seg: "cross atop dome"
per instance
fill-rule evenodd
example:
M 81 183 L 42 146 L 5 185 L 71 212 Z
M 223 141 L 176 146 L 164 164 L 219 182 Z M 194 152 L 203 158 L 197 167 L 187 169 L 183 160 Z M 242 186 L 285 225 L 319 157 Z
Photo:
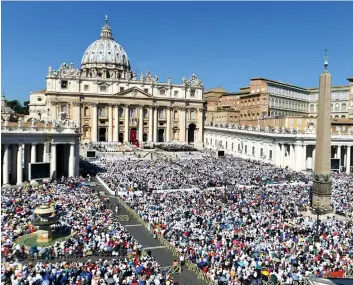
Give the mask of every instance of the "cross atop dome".
M 112 34 L 110 26 L 108 24 L 108 17 L 106 14 L 105 19 L 105 24 L 102 29 L 101 33 L 100 38 L 106 38 L 113 39 L 112 36 Z

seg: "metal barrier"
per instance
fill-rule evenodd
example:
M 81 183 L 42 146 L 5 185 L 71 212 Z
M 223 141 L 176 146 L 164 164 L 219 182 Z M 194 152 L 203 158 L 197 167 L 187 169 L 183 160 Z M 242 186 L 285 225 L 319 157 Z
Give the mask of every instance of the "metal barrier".
M 128 222 L 130 219 L 128 215 L 118 215 L 117 217 L 116 215 L 116 220 L 119 222 Z
M 171 266 L 161 267 L 162 272 L 163 271 L 168 271 L 165 273 L 169 275 L 176 274 L 181 274 L 181 265 L 179 264 L 176 266 Z

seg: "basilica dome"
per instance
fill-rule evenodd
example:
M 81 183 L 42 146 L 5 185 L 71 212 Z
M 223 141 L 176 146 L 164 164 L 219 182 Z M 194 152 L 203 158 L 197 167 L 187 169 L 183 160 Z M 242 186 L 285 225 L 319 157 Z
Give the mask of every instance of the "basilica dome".
M 97 64 L 101 66 L 104 65 L 108 67 L 117 68 L 125 70 L 130 70 L 130 63 L 127 55 L 122 46 L 113 40 L 111 28 L 108 24 L 108 19 L 106 16 L 106 22 L 101 32 L 100 38 L 91 44 L 86 50 L 82 58 L 81 64 L 81 68 L 94 68 Z

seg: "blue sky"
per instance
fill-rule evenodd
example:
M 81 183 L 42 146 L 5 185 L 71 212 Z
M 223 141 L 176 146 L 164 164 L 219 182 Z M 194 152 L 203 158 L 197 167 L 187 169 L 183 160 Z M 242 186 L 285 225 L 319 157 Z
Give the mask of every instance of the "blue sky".
M 279 80 L 305 87 L 314 87 L 318 85 L 319 75 L 323 69 L 324 48 L 329 48 L 329 69 L 332 75 L 334 85 L 347 85 L 346 77 L 353 77 L 353 39 L 352 35 L 353 19 L 351 12 L 353 8 L 353 2 L 156 2 L 2 2 L 2 89 L 8 99 L 28 100 L 30 91 L 45 89 L 45 77 L 50 64 L 55 70 L 64 62 L 68 63 L 72 62 L 78 67 L 85 49 L 99 37 L 101 28 L 104 24 L 104 15 L 108 15 L 114 38 L 126 50 L 134 70 L 145 73 L 149 68 L 153 75 L 157 73 L 160 81 L 166 81 L 169 74 L 173 82 L 180 83 L 184 74 L 188 79 L 193 72 L 204 82 L 205 90 L 222 85 L 227 91 L 236 91 L 249 84 L 249 79 L 255 77 L 264 77 L 275 80 Z

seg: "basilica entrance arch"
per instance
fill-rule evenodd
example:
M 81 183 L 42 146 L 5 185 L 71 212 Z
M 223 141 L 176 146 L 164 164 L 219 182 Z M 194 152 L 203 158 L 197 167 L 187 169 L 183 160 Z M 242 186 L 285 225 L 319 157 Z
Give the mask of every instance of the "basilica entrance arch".
M 136 128 L 132 128 L 130 129 L 129 140 L 130 142 L 134 142 L 137 140 L 137 136 L 136 132 L 137 134 L 137 130 Z
M 107 140 L 107 128 L 105 127 L 100 127 L 99 130 L 99 141 L 101 141 L 106 142 Z
M 195 139 L 195 134 L 196 126 L 193 122 L 192 124 L 189 124 L 188 129 L 188 143 L 194 143 Z
M 158 142 L 164 142 L 165 140 L 165 130 L 161 128 L 162 129 L 158 129 Z
M 120 143 L 123 143 L 124 141 L 124 134 L 123 133 L 119 133 L 119 135 L 118 139 Z

